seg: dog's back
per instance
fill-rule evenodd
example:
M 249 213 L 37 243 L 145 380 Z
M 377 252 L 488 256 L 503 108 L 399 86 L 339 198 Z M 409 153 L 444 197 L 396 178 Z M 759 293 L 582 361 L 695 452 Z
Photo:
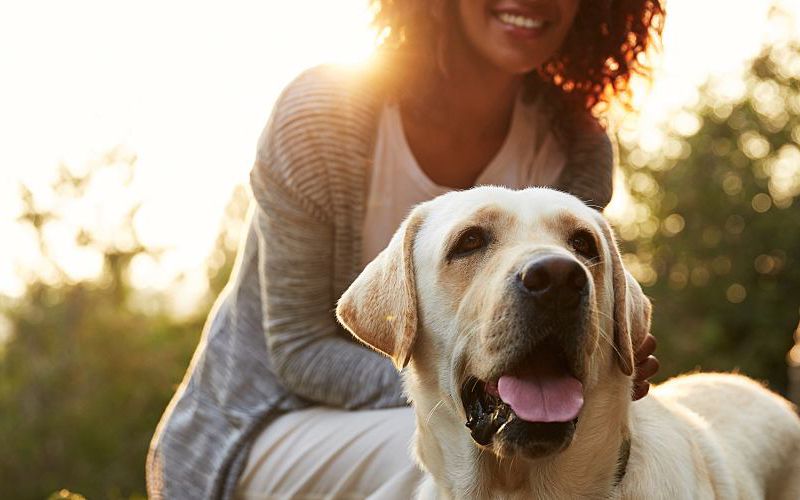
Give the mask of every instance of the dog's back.
M 693 492 L 692 498 L 800 499 L 800 419 L 787 401 L 750 379 L 739 375 L 710 373 L 681 376 L 656 387 L 648 398 L 632 407 L 632 427 L 635 449 L 644 462 L 657 463 L 657 468 L 672 467 L 692 470 L 702 489 Z M 654 481 L 645 479 L 649 466 L 632 473 L 639 478 L 625 478 L 633 490 L 641 492 L 644 484 Z M 692 457 L 692 463 L 687 463 L 686 457 Z M 672 434 L 679 427 L 683 431 Z M 681 486 L 672 484 L 668 489 Z M 669 436 L 682 436 L 679 440 Z

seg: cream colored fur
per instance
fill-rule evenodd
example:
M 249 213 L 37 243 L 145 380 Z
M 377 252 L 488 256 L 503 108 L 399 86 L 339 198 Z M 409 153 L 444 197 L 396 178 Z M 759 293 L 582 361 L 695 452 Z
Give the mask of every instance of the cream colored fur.
M 636 282 L 624 271 L 611 230 L 603 218 L 572 196 L 546 189 L 510 190 L 486 187 L 441 196 L 416 208 L 383 253 L 365 269 L 340 300 L 337 313 L 343 324 L 362 341 L 389 355 L 404 372 L 407 391 L 413 401 L 417 422 L 415 452 L 428 477 L 419 492 L 421 498 L 462 499 L 600 498 L 605 499 L 800 499 L 800 420 L 788 402 L 746 377 L 727 374 L 697 374 L 680 377 L 654 388 L 646 398 L 631 404 L 632 347 L 649 328 L 650 305 Z M 508 269 L 539 251 L 575 257 L 566 240 L 576 226 L 590 230 L 599 242 L 600 264 L 583 264 L 591 279 L 588 341 L 581 352 L 585 363 L 583 407 L 571 445 L 561 452 L 534 460 L 480 448 L 470 437 L 458 388 L 467 373 L 480 377 L 503 359 L 501 346 L 513 341 L 518 326 L 510 323 L 499 330 L 491 325 L 493 312 L 503 306 L 504 282 Z M 446 244 L 462 225 L 489 225 L 497 237 L 485 254 L 456 265 L 445 263 Z M 625 438 L 631 439 L 630 456 L 622 482 L 615 484 L 621 445 Z

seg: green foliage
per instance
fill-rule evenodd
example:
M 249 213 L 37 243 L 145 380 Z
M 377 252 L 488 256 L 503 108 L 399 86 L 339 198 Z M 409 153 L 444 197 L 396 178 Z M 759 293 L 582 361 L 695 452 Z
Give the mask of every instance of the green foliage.
M 654 332 L 658 339 L 663 377 L 700 367 L 705 370 L 738 370 L 768 382 L 775 390 L 786 390 L 786 355 L 792 344 L 792 334 L 798 322 L 800 299 L 800 84 L 800 46 L 790 45 L 767 48 L 754 62 L 745 82 L 746 88 L 743 98 L 733 101 L 715 97 L 711 87 L 705 89 L 703 102 L 694 111 L 677 116 L 675 130 L 662 150 L 653 155 L 634 147 L 623 154 L 623 164 L 627 165 L 632 195 L 640 204 L 637 222 L 621 231 L 631 241 L 629 261 L 654 303 Z
M 16 308 L 9 316 L 15 327 L 14 337 L 6 346 L 0 371 L 0 430 L 4 451 L 0 458 L 0 470 L 6 479 L 1 487 L 18 498 L 40 498 L 60 488 L 68 488 L 93 498 L 123 496 L 143 489 L 143 464 L 148 443 L 156 424 L 185 368 L 201 327 L 198 321 L 175 323 L 163 315 L 153 317 L 132 311 L 118 303 L 109 289 L 82 283 L 55 287 L 35 282 L 23 299 L 24 306 Z
M 162 309 L 144 311 L 136 305 L 136 292 L 129 283 L 130 264 L 137 255 L 152 252 L 138 243 L 133 226 L 134 204 L 113 243 L 103 241 L 92 227 L 78 228 L 79 245 L 95 248 L 102 254 L 103 270 L 99 278 L 72 282 L 62 270 L 55 273 L 56 278 L 35 277 L 22 298 L 3 303 L 2 312 L 12 326 L 12 336 L 0 349 L 0 463 L 0 498 L 38 499 L 45 498 L 79 498 L 142 498 L 144 494 L 144 466 L 147 449 L 157 423 L 185 371 L 198 340 L 210 299 L 189 319 L 176 319 Z M 227 211 L 228 221 L 217 244 L 215 266 L 208 271 L 212 297 L 218 293 L 231 269 L 236 238 L 229 234 L 241 225 L 246 198 L 241 189 Z M 21 219 L 35 228 L 46 263 L 58 270 L 58 263 L 48 258 L 48 246 L 42 232 L 58 217 L 38 207 L 29 190 L 24 192 L 26 210 Z M 62 176 L 53 190 L 68 201 L 84 194 L 72 188 L 90 183 L 97 169 L 80 178 Z

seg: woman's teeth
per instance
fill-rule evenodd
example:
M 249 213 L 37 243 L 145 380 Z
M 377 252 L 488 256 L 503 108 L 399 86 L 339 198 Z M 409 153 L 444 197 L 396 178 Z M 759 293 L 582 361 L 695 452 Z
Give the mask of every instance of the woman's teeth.
M 544 21 L 539 19 L 534 19 L 527 17 L 505 13 L 498 13 L 497 18 L 505 24 L 517 27 L 529 29 L 536 29 L 540 28 L 544 25 Z

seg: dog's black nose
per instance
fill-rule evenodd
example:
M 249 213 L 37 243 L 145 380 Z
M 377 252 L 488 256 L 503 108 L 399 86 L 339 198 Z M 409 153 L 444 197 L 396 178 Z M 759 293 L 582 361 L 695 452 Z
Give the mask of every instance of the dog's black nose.
M 558 303 L 565 306 L 575 306 L 579 303 L 587 288 L 587 276 L 581 265 L 574 259 L 565 256 L 551 255 L 537 258 L 527 263 L 518 274 L 518 281 L 523 291 L 538 300 Z

